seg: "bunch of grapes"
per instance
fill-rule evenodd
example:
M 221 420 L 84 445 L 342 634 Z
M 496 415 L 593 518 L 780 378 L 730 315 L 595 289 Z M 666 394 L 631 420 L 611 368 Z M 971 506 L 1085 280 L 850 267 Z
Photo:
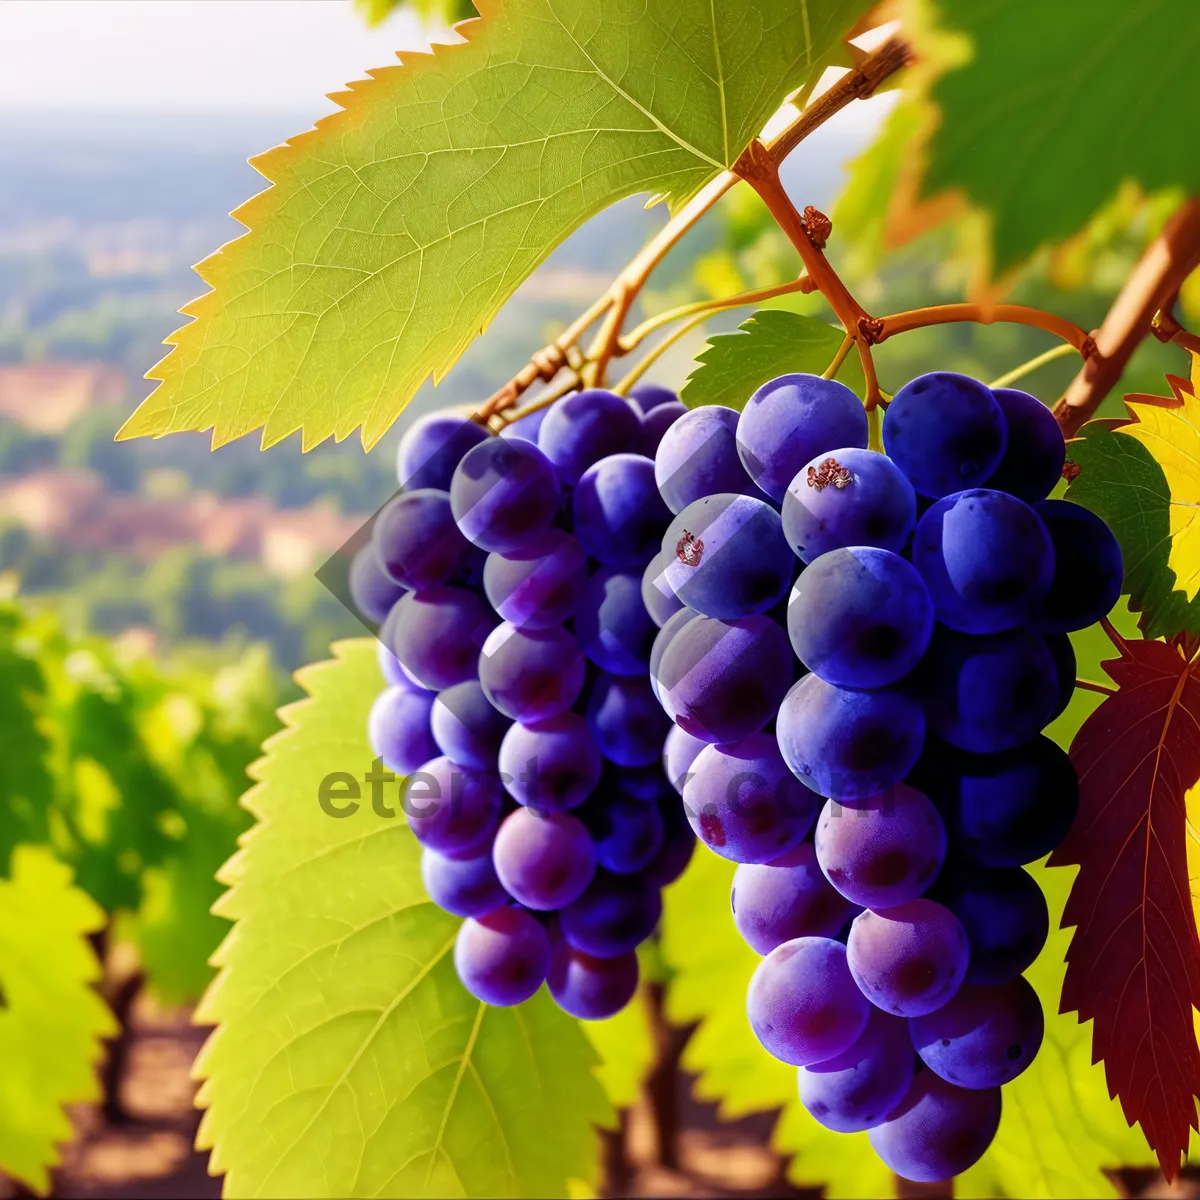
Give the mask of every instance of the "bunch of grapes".
M 403 437 L 398 454 L 399 493 L 377 514 L 371 540 L 351 565 L 351 593 L 362 614 L 380 623 L 380 663 L 388 685 L 370 710 L 369 741 L 384 766 L 405 777 L 401 804 L 422 850 L 422 875 L 428 895 L 440 908 L 464 918 L 453 957 L 460 980 L 473 995 L 490 1005 L 517 1005 L 546 982 L 558 1006 L 581 1019 L 601 1019 L 623 1008 L 638 986 L 637 946 L 655 930 L 661 911 L 661 889 L 685 869 L 696 840 L 667 783 L 660 760 L 669 723 L 655 701 L 647 673 L 655 627 L 642 598 L 642 574 L 672 516 L 658 494 L 653 456 L 664 431 L 685 411 L 672 392 L 648 386 L 628 400 L 602 388 L 582 391 L 509 424 L 498 437 L 478 423 L 445 414 L 420 420 Z
M 770 1054 L 799 1068 L 799 1096 L 815 1119 L 836 1132 L 868 1131 L 877 1153 L 896 1173 L 916 1181 L 943 1181 L 974 1163 L 993 1138 L 1000 1118 L 1000 1088 L 1030 1064 L 1043 1037 L 1042 1007 L 1022 973 L 1036 958 L 1049 931 L 1045 898 L 1024 867 L 1050 853 L 1066 834 L 1078 804 L 1078 783 L 1068 757 L 1039 731 L 1066 707 L 1076 668 L 1067 633 L 1099 620 L 1118 598 L 1123 571 L 1117 543 L 1103 522 L 1079 506 L 1046 498 L 1064 467 L 1064 440 L 1050 412 L 1032 396 L 941 371 L 914 379 L 894 397 L 882 423 L 883 454 L 868 449 L 868 419 L 859 400 L 840 383 L 809 375 L 785 375 L 759 388 L 740 415 L 721 406 L 693 409 L 670 425 L 657 450 L 655 469 L 661 495 L 675 517 L 643 579 L 649 613 L 661 627 L 650 653 L 652 686 L 674 727 L 666 739 L 664 763 L 695 833 L 711 850 L 738 863 L 731 900 L 736 927 L 762 959 L 746 998 L 750 1026 Z

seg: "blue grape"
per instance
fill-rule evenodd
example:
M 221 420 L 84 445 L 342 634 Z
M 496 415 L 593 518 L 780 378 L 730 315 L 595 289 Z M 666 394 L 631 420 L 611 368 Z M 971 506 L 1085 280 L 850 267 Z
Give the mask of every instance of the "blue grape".
M 518 723 L 511 726 L 500 745 L 499 767 L 505 788 L 517 802 L 539 811 L 564 811 L 577 807 L 595 788 L 601 773 L 601 755 L 595 739 L 586 721 L 576 713 L 564 712 L 553 718 L 528 726 Z
M 1051 653 L 1038 635 L 1023 627 L 989 635 L 966 635 L 938 626 L 922 669 L 921 689 L 927 723 L 944 740 L 961 749 L 977 753 L 991 753 L 1012 748 L 1034 736 L 1047 722 L 1059 698 L 1057 670 Z
M 936 502 L 920 519 L 913 542 L 913 563 L 929 589 L 938 619 L 953 629 L 968 633 L 995 633 L 1025 623 L 1034 605 L 1045 595 L 1054 573 L 1054 553 L 1047 530 L 1035 512 L 1023 501 L 999 491 L 976 489 L 956 493 Z
M 588 468 L 579 481 L 572 498 L 572 514 L 576 536 L 589 554 L 607 566 L 642 567 L 658 549 L 663 530 L 670 518 L 655 487 L 652 461 L 642 455 L 626 453 L 607 456 Z
M 574 816 L 564 813 L 538 813 L 528 807 L 519 807 L 503 819 L 495 838 L 493 857 L 497 875 L 505 890 L 519 903 L 533 910 L 556 910 L 576 899 L 590 883 L 596 870 L 596 854 L 592 839 L 583 823 Z
M 474 680 L 469 680 L 438 693 L 432 707 L 430 720 L 432 736 L 442 754 L 462 766 L 478 770 L 494 770 L 497 766 L 500 743 L 511 722 L 489 702 L 480 684 Z
M 950 1001 L 936 1012 L 909 1021 L 912 1044 L 928 1067 L 947 1082 L 972 1090 L 997 1088 L 1017 1077 L 1031 1064 L 1041 1044 L 1044 1031 L 1044 1016 L 1036 992 L 1022 976 L 1004 983 L 986 987 L 964 985 Z
M 642 875 L 615 875 L 601 869 L 581 896 L 560 911 L 559 920 L 562 936 L 571 948 L 596 958 L 611 958 L 630 953 L 653 932 L 661 915 L 662 907 L 660 892 Z
M 871 547 L 849 547 L 830 551 L 816 559 L 800 575 L 791 592 L 787 614 L 789 638 L 799 660 L 827 683 L 853 688 L 878 688 L 898 681 L 916 665 L 926 650 L 933 628 L 933 605 L 924 583 L 912 565 L 890 551 Z
M 510 899 L 497 877 L 489 848 L 471 858 L 453 858 L 424 847 L 421 857 L 421 871 L 423 883 L 430 899 L 440 908 L 458 917 L 480 917 L 506 905 Z
M 933 372 L 915 378 L 899 390 L 890 403 L 883 421 L 882 436 L 886 452 L 907 476 L 919 495 L 936 498 L 982 485 L 1000 463 L 1006 447 L 1005 416 L 989 389 L 974 379 L 951 372 Z
M 417 420 L 402 437 L 397 450 L 397 477 L 401 486 L 407 490 L 430 488 L 448 491 L 455 469 L 466 452 L 489 437 L 488 431 L 479 423 L 457 416 L 446 414 L 431 414 Z
M 707 405 L 692 410 L 675 421 L 662 437 L 655 455 L 655 478 L 663 500 L 672 513 L 680 513 L 691 503 L 717 493 L 744 493 L 760 495 L 743 467 L 738 455 L 736 436 L 739 413 L 725 406 Z
M 603 1020 L 614 1015 L 625 1007 L 633 997 L 637 989 L 639 970 L 636 953 L 632 951 L 609 958 L 596 958 L 571 948 L 560 938 L 552 950 L 551 966 L 547 981 L 551 995 L 560 1009 L 581 1020 Z
M 439 691 L 477 676 L 479 653 L 489 633 L 496 624 L 496 617 L 478 595 L 463 589 L 445 586 L 403 595 L 389 619 L 390 648 L 405 670 L 422 686 Z
M 798 1066 L 824 1062 L 848 1050 L 861 1036 L 869 1019 L 870 1005 L 856 987 L 847 966 L 846 948 L 830 938 L 800 937 L 780 944 L 758 964 L 747 990 L 747 1013 L 753 1032 L 765 1049 L 777 1059 Z
M 499 433 L 500 437 L 525 440 L 537 445 L 541 427 L 550 408 L 540 408 L 521 417 L 505 426 Z
M 405 685 L 420 688 L 405 672 L 399 661 L 388 647 L 385 632 L 382 628 L 376 643 L 377 660 L 380 670 L 386 683 L 390 685 Z
M 446 855 L 471 857 L 490 843 L 498 826 L 504 801 L 501 780 L 493 773 L 465 769 L 442 756 L 425 763 L 405 780 L 401 792 L 401 804 L 411 830 L 422 845 Z
M 900 783 L 888 791 L 847 805 L 829 799 L 816 824 L 815 843 L 817 860 L 830 883 L 850 901 L 868 908 L 890 908 L 919 897 L 935 879 L 946 854 L 946 834 L 941 817 L 926 794 Z
M 1031 624 L 1043 632 L 1068 632 L 1084 628 L 1109 613 L 1121 595 L 1123 576 L 1123 561 L 1120 546 L 1103 520 L 1081 506 L 1068 501 L 1046 500 L 1036 505 L 1035 510 L 1046 526 L 1054 549 L 1055 567 L 1050 587 L 1033 612 Z
M 439 754 L 439 750 L 431 732 L 430 719 L 435 697 L 434 693 L 418 689 L 409 684 L 391 685 L 380 693 L 372 705 L 368 718 L 368 738 L 373 754 L 391 771 L 405 776 Z
M 665 565 L 663 586 L 670 588 L 684 604 L 708 617 L 737 618 L 765 613 L 785 596 L 796 565 L 782 530 L 780 517 L 770 505 L 747 495 L 715 494 L 696 501 L 681 510 L 662 537 L 661 547 Z
M 968 963 L 969 949 L 965 932 L 952 911 L 931 899 L 919 898 L 891 908 L 864 911 L 852 922 L 847 948 L 849 969 L 864 996 L 877 1007 L 899 1016 L 916 1017 L 935 1011 L 952 998 L 963 982 Z
M 665 434 L 676 421 L 689 412 L 688 408 L 680 402 L 676 401 L 657 406 L 642 417 L 642 435 L 639 452 L 653 459 Z
M 641 586 L 643 604 L 655 625 L 662 629 L 672 616 L 683 610 L 685 606 L 666 583 L 663 573 L 665 562 L 661 549 L 658 554 L 651 558 L 644 570 Z
M 752 616 L 737 620 L 721 620 L 697 616 L 673 633 L 657 665 L 656 677 L 659 699 L 668 715 L 685 731 L 709 742 L 734 742 L 760 731 L 775 714 L 793 679 L 794 671 L 786 633 L 767 616 Z
M 990 869 L 968 864 L 947 883 L 938 882 L 937 892 L 942 903 L 954 913 L 964 929 L 971 952 L 965 982 L 980 985 L 999 984 L 1017 977 L 1035 961 L 1046 941 L 1049 930 L 1049 915 L 1045 898 L 1036 881 L 1020 867 Z
M 668 647 L 675 637 L 690 621 L 698 616 L 694 610 L 683 608 L 670 617 L 659 630 L 652 644 L 648 663 L 651 688 L 656 697 L 663 703 L 659 679 L 661 663 Z
M 800 843 L 811 828 L 821 800 L 789 774 L 773 737 L 758 732 L 734 744 L 708 746 L 697 756 L 683 791 L 683 800 L 688 819 L 699 839 L 720 856 L 741 863 L 771 862 Z
M 479 681 L 486 697 L 495 708 L 508 717 L 529 724 L 545 720 L 570 708 L 581 692 L 585 676 L 585 661 L 576 639 L 560 627 L 542 629 L 518 628 L 505 621 L 491 632 L 483 645 L 479 659 Z
M 836 687 L 811 674 L 798 681 L 785 696 L 777 716 L 776 729 L 780 750 L 790 770 L 813 791 L 833 799 L 854 800 L 889 790 L 904 778 L 916 763 L 924 741 L 925 725 L 920 704 L 905 693 L 888 690 L 862 691 Z
M 1062 430 L 1050 410 L 1035 397 L 1018 389 L 1000 388 L 991 391 L 1003 414 L 1006 430 L 1006 448 L 998 466 L 986 482 L 987 487 L 1009 493 L 1031 504 L 1044 499 L 1058 483 L 1065 460 L 1065 443 Z
M 456 525 L 448 493 L 429 489 L 401 492 L 388 502 L 379 513 L 374 523 L 372 537 L 377 557 L 385 573 L 403 587 L 417 591 L 445 583 L 466 565 L 472 549 Z
M 633 767 L 646 766 L 658 760 L 669 724 L 645 677 L 618 677 L 600 674 L 587 703 L 587 719 L 603 756 L 618 766 Z
M 546 930 L 533 914 L 519 908 L 506 907 L 477 918 L 468 918 L 460 928 L 455 942 L 454 961 L 459 978 L 468 992 L 483 1003 L 496 1006 L 516 1005 L 530 998 L 545 980 L 550 966 L 550 942 Z
M 786 539 L 798 557 L 806 564 L 832 550 L 849 546 L 871 546 L 900 553 L 905 547 L 916 521 L 916 498 L 911 484 L 895 464 L 883 454 L 855 447 L 846 447 L 820 453 L 796 473 L 782 500 L 782 526 Z
M 1065 711 L 1071 700 L 1075 689 L 1077 673 L 1077 663 L 1074 648 L 1067 634 L 1063 633 L 1043 633 L 1042 637 L 1054 660 L 1059 687 L 1057 702 L 1047 721 L 1053 721 Z
M 636 384 L 629 392 L 629 401 L 644 416 L 664 405 L 679 403 L 678 393 L 664 385 L 647 381 Z
M 663 768 L 668 780 L 677 793 L 682 795 L 686 780 L 698 755 L 709 743 L 690 734 L 677 726 L 673 726 L 669 732 L 663 746 Z
M 803 842 L 786 854 L 766 864 L 743 864 L 736 867 L 731 894 L 731 905 L 735 926 L 748 945 L 760 955 L 766 955 L 784 942 L 800 937 L 834 937 L 859 909 L 832 888 L 820 870 L 812 842 Z
M 653 860 L 661 847 L 664 836 L 664 822 L 657 803 L 635 800 L 626 795 L 605 793 L 600 790 L 579 811 L 580 818 L 586 825 L 595 843 L 596 858 L 600 866 L 615 874 L 631 874 L 642 870 Z
M 554 465 L 562 482 L 570 487 L 576 485 L 589 467 L 607 456 L 637 451 L 641 440 L 641 425 L 639 414 L 624 398 L 604 389 L 586 389 L 561 399 L 551 406 L 539 432 L 538 445 Z
M 926 1183 L 943 1182 L 964 1171 L 978 1160 L 990 1144 L 998 1128 L 1001 1111 L 1001 1092 L 999 1088 L 972 1091 L 951 1085 L 930 1070 L 916 1073 L 906 1095 L 883 1123 L 870 1130 L 869 1137 L 872 1148 L 889 1168 L 905 1179 Z
M 907 1022 L 872 1007 L 865 1030 L 848 1049 L 826 1061 L 802 1067 L 799 1072 L 799 1096 L 807 1111 L 823 1126 L 839 1133 L 859 1132 L 880 1125 L 906 1094 L 913 1078 L 913 1055 Z
M 663 841 L 655 857 L 644 869 L 642 874 L 653 885 L 660 888 L 665 887 L 680 877 L 690 863 L 696 843 L 695 834 L 686 818 L 682 804 L 669 801 L 660 806 L 664 828 Z
M 488 554 L 483 572 L 483 587 L 492 606 L 503 619 L 521 627 L 542 628 L 557 625 L 574 615 L 583 593 L 587 578 L 587 560 L 585 552 L 574 537 L 562 530 L 551 528 L 521 549 L 506 555 Z
M 869 426 L 863 405 L 851 390 L 838 382 L 809 374 L 786 374 L 761 385 L 748 400 L 738 422 L 736 434 L 738 452 L 744 468 L 757 486 L 775 501 L 782 501 L 794 477 L 815 457 L 845 447 L 867 448 Z
M 641 581 L 638 575 L 613 568 L 602 568 L 587 583 L 575 620 L 575 632 L 589 660 L 612 675 L 645 675 L 654 639 L 658 631 L 643 603 Z
M 470 542 L 488 552 L 511 553 L 531 543 L 551 526 L 559 508 L 560 490 L 553 466 L 537 447 L 522 439 L 503 439 L 494 437 L 470 450 L 456 468 L 449 490 L 453 514 L 462 533 Z
M 378 624 L 384 621 L 394 606 L 405 593 L 405 589 L 386 575 L 378 559 L 373 543 L 367 542 L 355 555 L 350 564 L 348 576 L 348 588 L 351 600 L 361 616 L 367 620 Z

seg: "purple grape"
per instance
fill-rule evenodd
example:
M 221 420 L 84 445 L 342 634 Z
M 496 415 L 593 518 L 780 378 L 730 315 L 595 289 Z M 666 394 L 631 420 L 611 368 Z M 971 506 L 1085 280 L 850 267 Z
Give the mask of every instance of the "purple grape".
M 796 473 L 782 501 L 782 525 L 785 537 L 801 561 L 808 563 L 831 550 L 851 546 L 871 546 L 900 553 L 905 547 L 915 525 L 916 501 L 912 485 L 890 459 L 878 453 L 853 446 L 819 454 Z
M 757 966 L 747 991 L 747 1013 L 754 1034 L 770 1054 L 788 1064 L 802 1066 L 826 1061 L 848 1050 L 861 1036 L 867 1024 L 871 1006 L 856 987 L 847 966 L 846 948 L 829 938 L 801 937 L 784 943 L 772 950 Z
M 1074 648 L 1067 634 L 1063 633 L 1043 633 L 1042 637 L 1054 660 L 1059 686 L 1057 703 L 1048 720 L 1053 721 L 1065 711 L 1072 698 L 1076 684 L 1077 664 Z
M 540 429 L 549 410 L 548 407 L 535 410 L 511 422 L 502 429 L 498 436 L 511 439 L 519 439 L 531 442 L 536 445 L 540 434 Z
M 483 586 L 490 603 L 503 619 L 521 627 L 540 628 L 557 625 L 574 615 L 587 581 L 587 556 L 575 538 L 562 530 L 551 528 L 521 549 L 506 555 L 491 554 L 487 558 L 483 573 Z
M 803 841 L 787 854 L 767 864 L 742 864 L 736 869 L 731 894 L 731 905 L 735 925 L 745 941 L 760 955 L 766 955 L 784 942 L 801 937 L 834 937 L 859 910 L 829 885 L 818 865 L 813 845 Z
M 767 863 L 799 844 L 811 827 L 821 800 L 789 774 L 773 737 L 758 732 L 734 744 L 708 746 L 697 756 L 682 795 L 688 819 L 700 840 L 722 857 L 741 863 Z
M 506 905 L 510 901 L 496 874 L 490 849 L 472 858 L 452 858 L 425 847 L 421 856 L 421 871 L 423 883 L 430 898 L 438 907 L 456 916 L 465 917 L 480 917 Z
M 553 947 L 548 983 L 551 996 L 562 1010 L 581 1020 L 602 1020 L 614 1015 L 625 1007 L 636 993 L 639 974 L 637 955 L 632 951 L 608 958 L 596 958 L 572 949 L 561 939 Z
M 669 724 L 645 677 L 614 677 L 602 673 L 597 680 L 587 703 L 587 719 L 601 752 L 605 758 L 619 766 L 636 767 L 648 766 L 659 758 Z
M 685 405 L 676 400 L 656 407 L 642 417 L 642 438 L 639 452 L 653 459 L 663 438 L 672 425 L 689 411 Z
M 522 806 L 505 817 L 496 835 L 493 851 L 493 858 L 498 878 L 507 892 L 519 903 L 531 909 L 546 911 L 560 908 L 577 898 L 591 882 L 596 869 L 596 855 L 592 840 L 582 821 L 566 813 L 540 813 Z
M 401 792 L 401 805 L 413 834 L 422 845 L 446 855 L 471 857 L 489 844 L 498 826 L 504 801 L 501 780 L 493 773 L 465 769 L 443 756 L 427 762 L 405 780 Z
M 678 393 L 664 385 L 647 381 L 636 384 L 629 393 L 628 399 L 643 417 L 663 405 L 679 403 Z
M 687 777 L 691 772 L 696 758 L 709 743 L 690 734 L 677 726 L 672 726 L 664 742 L 662 759 L 664 773 L 676 792 L 682 795 Z
M 572 514 L 576 536 L 590 555 L 605 565 L 641 568 L 658 550 L 663 530 L 671 518 L 657 493 L 651 460 L 641 455 L 627 453 L 607 456 L 588 468 L 580 479 L 572 498 Z
M 565 940 L 573 949 L 598 958 L 611 958 L 631 952 L 653 932 L 661 915 L 662 906 L 659 891 L 641 875 L 619 876 L 600 870 L 583 894 L 559 913 L 560 930 Z
M 691 861 L 696 841 L 695 834 L 687 820 L 682 805 L 677 801 L 669 800 L 660 805 L 664 828 L 663 841 L 657 854 L 644 870 L 642 875 L 654 886 L 662 888 L 672 883 L 682 875 Z
M 465 988 L 480 1002 L 496 1006 L 516 1005 L 531 997 L 546 979 L 550 964 L 550 941 L 545 929 L 532 914 L 519 908 L 505 907 L 479 918 L 468 918 L 461 926 L 455 942 L 454 961 L 458 975 Z
M 1048 591 L 1035 608 L 1032 618 L 1033 627 L 1045 632 L 1071 632 L 1095 623 L 1110 612 L 1122 593 L 1123 561 L 1120 546 L 1104 521 L 1088 510 L 1069 501 L 1047 500 L 1035 505 L 1035 511 L 1045 524 L 1054 548 L 1054 575 Z
M 390 685 L 403 685 L 423 691 L 405 672 L 399 661 L 387 646 L 385 630 L 381 629 L 379 637 L 376 642 L 376 649 L 378 664 L 382 675 L 386 683 Z
M 399 444 L 397 455 L 397 477 L 401 486 L 407 490 L 430 488 L 448 491 L 456 467 L 466 452 L 489 437 L 488 431 L 480 424 L 464 418 L 447 414 L 432 414 L 420 418 L 406 431 Z
M 736 436 L 738 412 L 725 406 L 707 405 L 693 410 L 678 418 L 663 435 L 655 455 L 655 476 L 660 494 L 671 512 L 678 514 L 693 502 L 717 493 L 730 493 L 760 495 L 742 465 L 738 455 Z
M 987 487 L 1012 494 L 1031 504 L 1044 499 L 1059 481 L 1065 460 L 1065 443 L 1062 430 L 1050 410 L 1031 394 L 1016 389 L 1000 388 L 991 391 L 1003 414 L 1007 433 L 1005 451 L 998 466 L 986 482 Z
M 1045 898 L 1036 881 L 1021 868 L 988 869 L 972 864 L 946 885 L 938 884 L 939 899 L 956 915 L 963 927 L 971 951 L 965 982 L 978 985 L 999 984 L 1017 977 L 1035 961 L 1046 941 L 1049 930 L 1049 915 Z
M 484 643 L 479 659 L 480 684 L 489 702 L 504 715 L 527 724 L 545 720 L 570 708 L 581 692 L 585 676 L 585 661 L 576 639 L 560 627 L 541 629 L 519 628 L 505 621 L 492 632 Z
M 640 801 L 627 795 L 606 793 L 602 790 L 591 797 L 579 811 L 580 818 L 586 825 L 595 843 L 596 859 L 600 866 L 615 874 L 624 875 L 641 871 L 653 860 L 662 845 L 664 837 L 664 822 L 657 803 Z
M 859 1132 L 880 1125 L 906 1094 L 913 1078 L 913 1049 L 909 1037 L 908 1024 L 902 1019 L 872 1007 L 865 1030 L 848 1049 L 827 1061 L 801 1067 L 799 1073 L 799 1096 L 807 1111 L 823 1126 L 839 1133 Z
M 603 568 L 588 580 L 575 620 L 575 632 L 588 658 L 607 673 L 624 676 L 645 676 L 652 646 L 658 631 L 643 603 L 641 581 L 638 575 L 613 568 Z
M 351 599 L 360 615 L 367 620 L 378 624 L 384 621 L 394 606 L 405 593 L 405 589 L 387 576 L 378 560 L 373 543 L 369 542 L 360 548 L 351 561 L 348 577 L 348 587 Z
M 405 670 L 421 685 L 431 690 L 440 691 L 477 676 L 479 653 L 496 621 L 494 614 L 478 595 L 463 589 L 444 586 L 404 595 L 389 618 L 390 648 Z
M 385 573 L 404 588 L 418 591 L 444 583 L 466 566 L 472 547 L 459 531 L 452 512 L 448 493 L 429 489 L 401 492 L 388 502 L 375 519 L 372 536 L 377 557 Z
M 810 374 L 787 374 L 763 384 L 748 400 L 737 424 L 737 448 L 743 466 L 756 485 L 771 498 L 781 502 L 794 478 L 813 458 L 840 447 L 867 448 L 869 423 L 862 404 L 852 391 L 841 383 Z
M 439 751 L 431 732 L 430 721 L 435 693 L 420 690 L 407 683 L 388 687 L 378 695 L 371 708 L 368 718 L 368 738 L 373 754 L 391 771 L 405 776 L 438 755 Z
M 951 999 L 963 981 L 968 962 L 968 942 L 962 926 L 949 908 L 923 897 L 880 911 L 866 910 L 853 920 L 847 946 L 849 968 L 864 996 L 877 1007 L 899 1016 L 914 1017 L 933 1012 Z
M 558 510 L 560 490 L 553 466 L 536 446 L 521 439 L 491 438 L 468 452 L 457 467 L 449 489 L 453 513 L 459 528 L 468 541 L 488 552 L 511 553 L 533 542 L 550 527 Z
M 534 725 L 513 724 L 505 735 L 500 748 L 499 767 L 504 786 L 517 802 L 541 812 L 565 811 L 577 807 L 595 788 L 601 773 L 601 755 L 595 739 L 586 721 L 574 712 L 566 712 Z
M 684 609 L 683 603 L 668 586 L 663 575 L 665 560 L 660 550 L 648 563 L 642 576 L 641 589 L 643 603 L 652 621 L 660 628 L 664 627 L 671 617 Z
M 637 451 L 641 439 L 641 423 L 638 413 L 624 398 L 604 389 L 586 389 L 577 393 L 563 397 L 550 408 L 539 432 L 538 445 L 555 467 L 562 482 L 569 486 L 577 485 L 588 468 L 607 456 Z
M 512 722 L 490 704 L 479 682 L 469 680 L 438 693 L 431 710 L 431 729 L 433 738 L 442 754 L 464 767 L 479 770 L 496 770 L 501 740 Z
M 673 615 L 659 630 L 652 644 L 648 664 L 650 685 L 655 696 L 663 703 L 659 679 L 661 664 L 668 647 L 678 633 L 693 619 L 698 616 L 694 610 L 683 608 Z

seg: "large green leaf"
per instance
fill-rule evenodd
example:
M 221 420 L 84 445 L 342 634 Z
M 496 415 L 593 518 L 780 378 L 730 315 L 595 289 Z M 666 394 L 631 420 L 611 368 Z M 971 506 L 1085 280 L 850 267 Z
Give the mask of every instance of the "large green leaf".
M 339 819 L 325 814 L 317 799 L 323 780 L 340 771 L 360 780 L 372 763 L 364 727 L 371 701 L 382 685 L 371 640 L 336 645 L 334 661 L 306 669 L 298 678 L 311 697 L 283 711 L 288 728 L 268 742 L 245 803 L 259 821 L 221 875 L 230 886 L 217 911 L 237 923 L 215 958 L 221 971 L 198 1011 L 198 1019 L 219 1025 L 196 1062 L 205 1113 L 198 1138 L 232 1195 L 358 1196 L 563 1196 L 569 1179 L 592 1179 L 596 1152 L 593 1125 L 612 1118 L 593 1071 L 596 1056 L 576 1022 L 559 1011 L 544 992 L 517 1009 L 488 1008 L 469 997 L 455 976 L 451 953 L 458 922 L 427 900 L 419 876 L 419 847 L 401 816 L 376 816 L 366 787 L 359 810 Z M 396 784 L 385 787 L 380 810 L 398 814 Z
M 1129 178 L 1150 190 L 1169 187 L 1200 191 L 1200 156 L 1185 131 L 1200 128 L 1200 91 L 1195 82 L 1195 67 L 1200 58 L 1200 7 L 1192 0 L 1091 0 L 1087 3 L 1047 3 L 1043 0 L 933 0 L 940 24 L 969 38 L 970 56 L 936 83 L 933 93 L 942 117 L 930 144 L 925 192 L 959 189 L 992 216 L 996 268 L 1000 273 L 1028 256 L 1041 244 L 1069 238 Z
M 639 192 L 662 193 L 676 206 L 734 161 L 786 96 L 829 62 L 866 0 L 631 0 L 487 0 L 481 21 L 463 27 L 469 42 L 409 55 L 335 97 L 344 109 L 253 162 L 273 185 L 234 213 L 250 231 L 202 263 L 198 271 L 213 289 L 183 310 L 197 319 L 171 336 L 175 348 L 150 374 L 163 382 L 121 430 L 122 437 L 211 429 L 217 446 L 261 426 L 267 446 L 302 428 L 305 448 L 362 427 L 365 446 L 376 443 L 425 379 L 442 377 L 525 277 L 573 230 L 614 201 Z

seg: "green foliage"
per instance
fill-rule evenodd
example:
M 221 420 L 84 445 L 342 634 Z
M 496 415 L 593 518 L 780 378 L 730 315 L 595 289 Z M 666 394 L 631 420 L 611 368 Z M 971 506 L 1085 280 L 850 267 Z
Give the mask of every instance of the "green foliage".
M 419 847 L 398 812 L 393 784 L 381 795 L 380 817 L 367 801 L 346 819 L 329 818 L 317 803 L 321 781 L 335 771 L 360 779 L 372 762 L 365 731 L 368 708 L 381 683 L 371 641 L 338 643 L 333 661 L 304 670 L 299 679 L 312 698 L 283 710 L 288 728 L 268 742 L 245 803 L 259 821 L 221 875 L 230 888 L 219 904 L 219 913 L 237 922 L 216 958 L 222 971 L 198 1011 L 198 1019 L 220 1023 L 197 1063 L 205 1112 L 198 1142 L 213 1149 L 212 1168 L 225 1173 L 229 1194 L 562 1196 L 570 1179 L 591 1179 L 595 1162 L 594 1125 L 612 1117 L 592 1070 L 596 1057 L 576 1022 L 560 1012 L 544 992 L 516 1009 L 491 1009 L 473 1000 L 456 980 L 451 953 L 458 922 L 427 900 L 419 876 Z
M 644 987 L 625 1008 L 608 1020 L 580 1022 L 581 1027 L 601 1060 L 595 1073 L 613 1108 L 627 1108 L 635 1102 L 654 1060 L 656 1049 L 649 1019 L 648 1000 Z M 643 966 L 643 980 L 646 974 Z
M 412 6 L 424 21 L 451 25 L 477 15 L 471 0 L 354 0 L 355 5 L 369 24 L 375 25 L 381 23 L 398 8 Z

